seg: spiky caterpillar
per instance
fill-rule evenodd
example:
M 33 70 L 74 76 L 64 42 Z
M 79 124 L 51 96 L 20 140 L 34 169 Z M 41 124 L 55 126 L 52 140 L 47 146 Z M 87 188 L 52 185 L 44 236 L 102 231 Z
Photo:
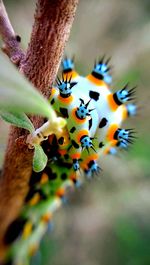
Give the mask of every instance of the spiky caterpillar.
M 102 155 L 110 153 L 115 155 L 117 148 L 127 148 L 134 138 L 134 130 L 130 129 L 121 129 L 121 124 L 128 116 L 132 116 L 136 114 L 136 105 L 127 103 L 133 99 L 134 89 L 130 89 L 127 84 L 124 88 L 114 93 L 111 90 L 110 85 L 111 81 L 110 68 L 108 65 L 108 60 L 104 61 L 104 58 L 95 64 L 91 74 L 85 77 L 80 76 L 75 70 L 73 60 L 65 58 L 62 64 L 63 68 L 62 79 L 57 78 L 57 86 L 52 88 L 52 92 L 49 101 L 58 114 L 65 118 L 67 122 L 65 133 L 58 139 L 53 135 L 48 138 L 42 145 L 44 150 L 48 157 L 48 163 L 43 172 L 37 173 L 33 172 L 29 185 L 29 191 L 26 197 L 24 206 L 20 215 L 9 227 L 4 238 L 5 244 L 9 247 L 6 264 L 24 265 L 28 264 L 29 258 L 36 251 L 41 238 L 47 229 L 49 223 L 50 223 L 53 212 L 57 209 L 64 200 L 67 187 L 76 186 L 80 186 L 81 176 L 81 171 L 85 172 L 85 177 L 90 178 L 100 170 L 97 161 Z

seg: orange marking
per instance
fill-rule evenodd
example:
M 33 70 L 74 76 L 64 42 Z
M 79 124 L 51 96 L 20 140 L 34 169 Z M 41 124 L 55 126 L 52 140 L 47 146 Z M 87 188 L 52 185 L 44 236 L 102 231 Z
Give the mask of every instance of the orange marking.
M 118 140 L 112 140 L 109 147 L 104 148 L 103 154 L 106 155 L 108 154 L 111 148 L 112 147 L 116 146 L 118 142 Z
M 73 159 L 78 159 L 82 156 L 81 155 L 80 153 L 76 153 L 69 156 Z
M 36 243 L 34 243 L 31 247 L 30 245 L 29 252 L 29 256 L 31 256 L 35 255 L 35 254 L 37 251 L 39 247 L 40 246 Z
M 51 145 L 55 136 L 54 134 L 50 135 L 48 137 L 48 141 Z
M 51 220 L 52 216 L 53 215 L 49 212 L 50 213 L 46 213 L 46 214 L 42 216 L 42 221 L 47 222 L 49 222 Z
M 47 183 L 48 179 L 48 175 L 45 173 L 43 173 L 41 179 L 40 183 L 43 184 Z
M 87 130 L 83 130 L 79 131 L 79 132 L 76 137 L 78 142 L 79 144 L 80 142 L 80 140 L 83 135 L 87 135 L 88 137 L 89 134 Z
M 24 227 L 22 237 L 23 235 L 24 240 L 25 239 L 31 234 L 32 230 L 32 223 L 31 222 L 27 222 Z
M 65 193 L 65 189 L 64 188 L 60 188 L 56 191 L 56 195 L 59 197 L 63 197 Z
M 29 205 L 33 206 L 37 204 L 39 202 L 40 198 L 40 197 L 39 193 L 35 193 L 31 200 L 29 201 Z
M 58 96 L 58 100 L 63 103 L 67 105 L 69 105 L 73 100 L 73 96 L 72 95 L 68 96 L 70 97 L 64 98 L 59 95 Z
M 122 105 L 122 118 L 123 120 L 127 119 L 128 115 L 128 113 L 126 105 Z
M 84 160 L 81 164 L 81 168 L 87 169 L 87 164 L 92 160 L 97 160 L 99 156 L 99 155 L 95 153 L 95 154 L 90 155 L 85 159 Z
M 58 150 L 59 154 L 63 156 L 64 155 L 68 152 L 66 151 L 68 150 L 60 149 Z
M 114 140 L 114 135 L 116 130 L 119 128 L 117 124 L 112 124 L 108 129 L 107 137 L 108 141 L 110 141 Z
M 93 83 L 98 86 L 102 86 L 108 88 L 105 82 L 104 81 L 99 79 L 95 77 L 91 74 L 86 77 L 86 78 Z
M 113 147 L 117 145 L 118 141 L 119 140 L 113 140 L 111 144 L 111 147 Z
M 72 173 L 70 176 L 71 181 L 72 180 L 76 180 L 77 178 L 77 177 L 76 173 Z
M 114 111 L 118 108 L 118 106 L 113 97 L 113 94 L 109 94 L 107 97 L 108 103 L 109 103 L 109 107 Z
M 77 108 L 75 108 L 73 109 L 71 114 L 73 118 L 78 124 L 82 124 L 85 123 L 86 119 L 87 118 L 83 119 L 79 119 L 76 115 L 76 112 Z
M 79 178 L 76 173 L 74 175 L 73 173 L 70 177 L 70 181 L 71 179 L 73 183 L 74 184 Z
M 71 71 L 67 73 L 63 73 L 64 79 L 67 79 L 65 78 L 69 79 L 71 76 L 73 80 L 74 79 L 78 76 L 79 76 L 77 72 L 73 70 L 74 71 Z
M 104 150 L 103 154 L 106 155 L 109 153 L 110 149 L 110 147 L 108 147 Z
M 57 90 L 53 87 L 52 87 L 50 96 L 50 100 L 52 96 L 54 96 Z

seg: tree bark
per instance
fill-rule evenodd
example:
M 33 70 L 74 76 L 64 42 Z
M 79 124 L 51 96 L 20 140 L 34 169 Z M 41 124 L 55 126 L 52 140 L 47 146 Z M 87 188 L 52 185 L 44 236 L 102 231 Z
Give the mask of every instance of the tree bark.
M 36 5 L 35 18 L 31 38 L 26 55 L 21 61 L 19 65 L 20 70 L 32 83 L 32 84 L 48 98 L 50 94 L 50 88 L 55 79 L 63 53 L 66 42 L 68 39 L 70 31 L 74 18 L 78 0 L 38 0 Z M 5 247 L 3 244 L 3 240 L 4 234 L 8 226 L 15 218 L 19 213 L 28 190 L 28 184 L 32 170 L 32 164 L 33 150 L 29 150 L 26 144 L 26 134 L 25 130 L 20 129 L 13 127 L 11 127 L 2 174 L 0 186 L 0 257 L 3 257 L 5 253 Z M 44 120 L 39 117 L 31 117 L 35 128 L 39 127 Z

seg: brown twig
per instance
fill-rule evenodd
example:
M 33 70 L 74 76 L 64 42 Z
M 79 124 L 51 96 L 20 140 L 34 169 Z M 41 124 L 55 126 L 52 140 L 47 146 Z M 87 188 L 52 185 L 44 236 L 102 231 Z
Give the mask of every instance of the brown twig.
M 18 66 L 23 58 L 24 58 L 24 52 L 21 50 L 20 45 L 21 40 L 20 36 L 16 35 L 8 17 L 5 7 L 2 0 L 0 0 L 0 34 L 3 40 L 4 44 L 2 48 L 3 52 L 5 52 L 13 63 Z
M 26 56 L 20 65 L 20 71 L 25 74 L 28 79 L 48 98 L 51 90 L 47 88 L 54 82 L 66 42 L 68 40 L 69 34 L 73 21 L 78 0 L 38 0 L 37 3 L 35 15 L 35 19 L 31 36 L 31 40 L 27 51 Z M 0 185 L 0 256 L 3 257 L 5 253 L 5 247 L 3 244 L 3 236 L 8 226 L 18 214 L 22 205 L 28 189 L 28 182 L 30 178 L 32 170 L 32 161 L 33 151 L 28 149 L 27 145 L 25 143 L 26 136 L 24 130 L 19 129 L 12 127 L 11 130 L 2 173 L 2 177 Z M 43 121 L 40 117 L 33 117 L 33 122 L 35 127 L 39 127 Z M 23 136 L 21 141 L 15 141 L 21 136 Z M 1 18 L 0 23 L 5 24 Z M 8 31 L 10 35 L 15 34 Z M 8 42 L 7 45 L 12 47 Z M 3 32 L 3 39 L 5 34 Z M 6 44 L 7 37 L 5 42 Z M 1 24 L 0 28 L 2 28 Z

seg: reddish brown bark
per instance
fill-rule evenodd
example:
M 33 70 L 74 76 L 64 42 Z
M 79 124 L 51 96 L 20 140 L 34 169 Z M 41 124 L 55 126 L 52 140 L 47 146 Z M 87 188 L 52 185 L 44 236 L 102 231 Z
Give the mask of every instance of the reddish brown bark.
M 78 0 L 38 0 L 36 8 L 35 17 L 30 43 L 25 57 L 20 62 L 20 71 L 25 74 L 28 79 L 47 97 L 49 96 L 50 92 L 49 86 L 51 86 L 55 78 L 60 62 L 66 42 L 68 39 L 71 26 L 73 21 Z M 23 201 L 28 189 L 28 182 L 30 178 L 32 169 L 32 161 L 33 151 L 28 149 L 25 142 L 26 136 L 24 130 L 11 127 L 9 138 L 8 146 L 7 148 L 0 186 L 0 256 L 2 257 L 4 253 L 3 238 L 5 232 L 8 226 L 18 214 L 21 208 Z M 39 127 L 43 120 L 37 116 L 32 118 L 35 127 Z M 22 138 L 18 137 L 22 136 Z
M 48 87 L 51 86 L 56 76 L 62 55 L 64 49 L 64 45 L 69 36 L 71 26 L 73 21 L 78 0 L 43 0 L 39 0 L 37 6 L 35 17 L 35 21 L 31 37 L 31 41 L 28 48 L 26 57 L 25 61 L 23 65 L 23 70 L 26 76 L 31 80 L 34 85 L 48 97 L 50 93 Z

